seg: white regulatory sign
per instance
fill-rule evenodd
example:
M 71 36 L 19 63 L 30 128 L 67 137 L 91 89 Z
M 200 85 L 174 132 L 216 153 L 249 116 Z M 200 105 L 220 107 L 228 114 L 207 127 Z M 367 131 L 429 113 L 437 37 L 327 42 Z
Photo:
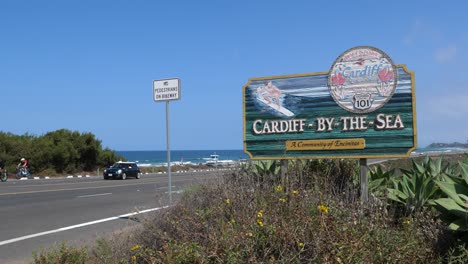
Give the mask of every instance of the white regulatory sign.
M 153 98 L 155 102 L 161 101 L 178 100 L 180 99 L 180 79 L 178 78 L 172 78 L 174 79 L 169 79 L 157 80 L 153 81 Z

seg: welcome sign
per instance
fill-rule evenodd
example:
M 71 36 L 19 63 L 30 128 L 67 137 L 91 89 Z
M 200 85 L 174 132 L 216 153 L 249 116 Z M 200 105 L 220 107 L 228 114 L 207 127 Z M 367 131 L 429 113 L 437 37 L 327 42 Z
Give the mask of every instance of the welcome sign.
M 407 157 L 416 147 L 416 133 L 414 73 L 408 70 L 405 65 L 395 65 L 388 55 L 375 47 L 361 46 L 347 50 L 337 58 L 328 72 L 324 72 L 253 78 L 243 87 L 243 115 L 244 151 L 253 159 L 335 158 L 364 158 Z

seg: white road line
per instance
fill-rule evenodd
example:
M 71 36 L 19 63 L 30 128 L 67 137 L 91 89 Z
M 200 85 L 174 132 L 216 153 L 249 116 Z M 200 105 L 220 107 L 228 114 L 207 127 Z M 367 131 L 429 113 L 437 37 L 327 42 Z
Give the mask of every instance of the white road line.
M 155 189 L 168 189 L 167 185 L 166 187 L 159 187 Z M 171 186 L 171 188 L 175 188 L 177 186 L 172 185 L 174 186 Z
M 0 246 L 20 241 L 45 235 L 56 233 L 73 229 L 81 227 L 100 223 L 119 219 L 139 214 L 146 213 L 163 209 L 169 207 L 167 206 L 163 206 L 165 207 L 153 208 L 149 209 L 131 213 L 113 217 L 97 220 L 76 225 L 65 227 L 60 228 L 56 229 L 28 235 L 3 241 L 0 241 Z
M 179 194 L 184 192 L 184 190 L 179 190 L 177 191 L 171 191 L 171 193 L 174 193 Z M 168 194 L 170 192 L 165 192 L 165 194 Z
M 77 196 L 77 198 L 81 198 L 92 197 L 101 196 L 110 195 L 113 193 L 104 193 L 100 194 L 86 195 L 81 196 Z

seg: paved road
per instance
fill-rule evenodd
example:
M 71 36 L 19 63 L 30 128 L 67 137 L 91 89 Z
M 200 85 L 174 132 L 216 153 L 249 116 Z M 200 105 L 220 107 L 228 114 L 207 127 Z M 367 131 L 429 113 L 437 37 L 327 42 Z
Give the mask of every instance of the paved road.
M 108 235 L 123 228 L 133 226 L 141 222 L 142 218 L 156 214 L 160 208 L 168 205 L 168 176 L 163 174 L 147 174 L 140 179 L 116 180 L 104 180 L 100 177 L 64 179 L 45 179 L 21 181 L 17 180 L 10 180 L 6 182 L 0 182 L 0 215 L 1 219 L 0 230 L 0 263 L 29 263 L 32 259 L 32 252 L 65 241 L 69 244 L 79 245 L 94 242 L 97 238 Z M 191 184 L 217 177 L 224 172 L 217 171 L 213 172 L 200 172 L 172 173 L 172 180 L 173 202 L 177 199 L 183 189 Z M 128 217 L 129 213 L 141 213 Z

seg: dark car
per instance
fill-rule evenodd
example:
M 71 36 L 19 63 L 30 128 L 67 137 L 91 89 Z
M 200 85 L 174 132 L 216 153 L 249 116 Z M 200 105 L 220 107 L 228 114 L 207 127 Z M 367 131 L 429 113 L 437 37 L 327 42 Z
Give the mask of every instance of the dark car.
M 110 179 L 120 179 L 124 180 L 128 178 L 129 177 L 134 177 L 139 180 L 141 176 L 141 172 L 139 168 L 135 162 L 122 162 L 120 161 L 115 163 L 110 167 L 104 170 L 103 175 L 103 176 L 105 180 Z

